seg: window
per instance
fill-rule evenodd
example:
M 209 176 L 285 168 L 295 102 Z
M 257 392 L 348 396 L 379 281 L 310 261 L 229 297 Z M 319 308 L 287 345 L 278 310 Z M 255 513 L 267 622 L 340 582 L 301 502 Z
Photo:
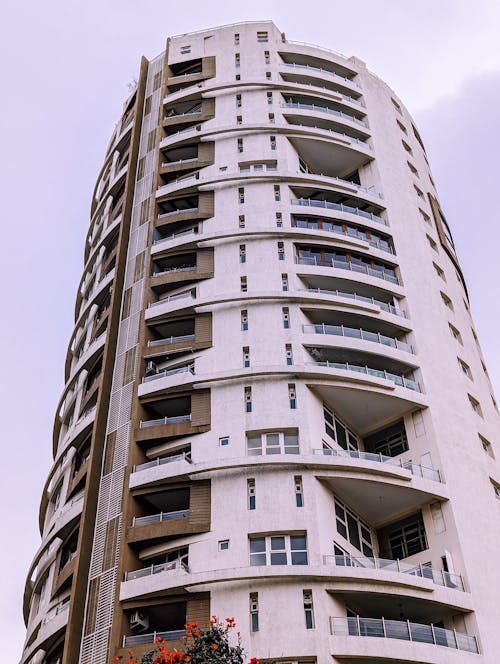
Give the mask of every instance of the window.
M 138 162 L 137 175 L 137 181 L 141 180 L 144 177 L 145 171 L 146 158 L 142 157 Z
M 365 451 L 371 452 L 389 457 L 396 457 L 409 449 L 404 420 L 400 421 L 366 437 L 363 441 L 364 443 Z
M 245 215 L 239 215 L 239 226 L 240 228 L 244 228 L 245 226 Z
M 299 507 L 303 507 L 303 485 L 301 476 L 295 476 L 294 479 L 295 494 L 296 506 Z
M 185 45 L 180 47 L 180 52 L 182 55 L 189 54 L 191 51 L 191 45 Z
M 303 604 L 304 608 L 306 629 L 314 629 L 314 616 L 313 605 L 312 590 L 303 590 Z
M 355 450 L 359 449 L 359 444 L 357 435 L 346 426 L 324 403 L 323 408 L 325 428 L 326 433 L 341 447 L 345 450 Z
M 241 330 L 244 331 L 248 331 L 248 311 L 246 310 L 241 310 Z
M 250 622 L 251 632 L 259 632 L 259 616 L 258 597 L 258 593 L 250 593 Z
M 225 551 L 229 549 L 229 540 L 222 540 L 218 542 L 218 547 L 219 551 Z
M 470 404 L 472 408 L 475 413 L 482 417 L 482 410 L 480 404 L 475 398 L 470 395 L 468 395 L 468 397 Z
M 238 153 L 242 153 L 244 149 L 243 146 L 243 138 L 238 138 L 237 141 L 237 149 Z
M 292 365 L 293 363 L 293 357 L 292 348 L 291 344 L 286 344 L 285 347 L 285 353 L 286 361 L 287 365 Z
M 413 133 L 420 146 L 424 152 L 425 154 L 425 150 L 423 142 L 421 137 L 418 131 L 414 125 L 412 123 L 412 127 Z
M 241 61 L 240 53 L 236 53 L 235 56 L 235 67 L 238 68 L 240 67 Z
M 467 365 L 464 361 L 457 357 L 459 365 L 462 371 L 468 378 L 472 380 L 472 374 L 469 365 Z
M 267 103 L 270 105 L 272 105 L 273 101 L 273 93 L 271 92 L 267 92 Z
M 274 185 L 274 198 L 275 202 L 279 202 L 281 199 L 280 190 L 280 186 L 278 185 Z
M 408 144 L 407 142 L 402 139 L 402 143 L 403 147 L 408 154 L 412 155 L 413 153 L 411 148 Z
M 156 129 L 149 132 L 147 142 L 147 151 L 150 151 L 154 149 L 156 141 Z
M 266 74 L 266 79 L 269 79 L 267 80 L 271 79 L 271 72 L 267 71 Z
M 446 306 L 452 311 L 454 311 L 453 305 L 451 300 L 445 293 L 441 292 L 441 297 L 445 306 Z
M 245 409 L 246 413 L 251 413 L 252 411 L 252 389 L 250 386 L 246 386 L 245 388 L 244 386 L 244 397 Z
M 277 227 L 283 227 L 282 214 L 281 212 L 277 212 L 276 215 L 276 223 Z
M 264 56 L 265 64 L 270 64 L 270 52 L 268 51 L 264 51 Z
M 158 72 L 154 75 L 153 84 L 153 90 L 157 90 L 160 87 L 161 83 L 162 75 L 162 71 Z
M 276 138 L 275 136 L 270 136 L 270 144 L 271 150 L 275 150 L 277 149 Z
M 414 184 L 414 189 L 418 197 L 423 199 L 424 197 L 424 195 L 422 191 L 415 185 Z
M 426 236 L 430 246 L 435 252 L 439 252 L 438 251 L 437 243 L 428 235 Z
M 403 123 L 401 123 L 397 118 L 396 121 L 398 125 L 401 130 L 402 131 L 406 134 L 407 134 L 407 130 Z
M 238 198 L 239 204 L 244 204 L 245 202 L 245 191 L 243 187 L 239 187 L 241 188 L 238 188 Z
M 286 292 L 287 291 L 289 290 L 288 280 L 288 276 L 287 274 L 283 274 L 281 275 L 282 285 L 282 290 Z
M 264 43 L 268 42 L 268 32 L 266 31 L 258 31 L 257 34 L 257 41 L 260 43 Z
M 419 177 L 420 177 L 418 172 L 415 166 L 408 161 L 407 162 L 408 167 L 414 176 Z
M 277 243 L 278 247 L 278 259 L 280 260 L 284 260 L 285 258 L 285 253 L 284 244 L 281 240 Z
M 299 454 L 299 444 L 297 430 L 290 432 L 272 432 L 256 433 L 247 435 L 247 456 L 253 456 L 287 454 Z
M 290 409 L 296 409 L 297 404 L 295 384 L 289 384 L 288 386 L 288 390 Z
M 230 441 L 229 436 L 219 437 L 219 446 L 221 447 L 228 446 Z
M 239 33 L 235 33 L 234 36 L 234 45 L 239 45 L 240 43 L 240 35 Z
M 275 123 L 275 114 L 273 113 L 269 113 L 268 115 L 268 119 L 270 123 Z
M 284 307 L 282 308 L 283 322 L 283 326 L 286 330 L 290 328 L 290 320 L 289 309 L 288 307 Z
M 241 125 L 242 123 L 242 117 L 241 115 L 237 115 L 236 119 L 236 123 L 237 125 Z
M 241 244 L 240 246 L 239 244 L 239 257 L 240 263 L 245 263 L 246 261 L 246 246 L 245 244 Z
M 308 565 L 307 546 L 307 536 L 303 534 L 301 535 L 278 535 L 263 537 L 250 537 L 250 566 L 279 565 Z
M 236 97 L 236 107 L 238 107 L 238 108 L 242 106 L 242 98 L 241 94 L 237 94 Z
M 235 76 L 235 80 L 238 81 L 242 80 L 241 79 L 241 75 L 240 74 L 236 74 Z
M 144 116 L 148 115 L 151 111 L 152 97 L 150 94 L 147 98 L 146 96 L 144 107 Z
M 394 98 L 391 98 L 391 101 L 394 107 L 398 112 L 398 113 L 402 114 L 401 106 L 400 105 Z
M 491 483 L 493 488 L 493 490 L 497 499 L 500 499 L 500 485 L 496 482 L 490 478 Z
M 424 523 L 422 513 L 419 512 L 411 516 L 395 523 L 379 531 L 379 542 L 381 545 L 381 557 L 389 557 L 392 559 L 403 559 L 407 557 L 418 553 L 428 548 Z
M 431 220 L 429 215 L 421 209 L 419 207 L 419 212 L 423 219 L 427 224 L 431 225 Z
M 334 499 L 335 505 L 336 525 L 338 533 L 348 541 L 366 556 L 373 557 L 373 551 L 370 527 L 343 503 L 336 495 Z
M 240 276 L 240 288 L 241 292 L 247 292 L 247 278 L 246 276 L 242 276 L 241 278 Z
M 495 458 L 494 455 L 492 446 L 490 442 L 485 438 L 482 435 L 478 434 L 480 442 L 482 446 L 484 452 L 488 454 L 491 458 Z
M 457 328 L 455 328 L 450 322 L 449 324 L 449 328 L 452 335 L 462 346 L 463 344 L 461 336 L 461 335 Z
M 255 480 L 256 479 L 247 479 L 247 506 L 249 510 L 255 510 L 256 506 Z
M 243 367 L 245 368 L 249 368 L 250 366 L 250 354 L 249 347 L 243 347 L 242 351 L 243 357 Z
M 444 276 L 444 271 L 435 263 L 433 263 L 433 266 L 437 275 L 444 281 L 446 281 L 445 274 Z

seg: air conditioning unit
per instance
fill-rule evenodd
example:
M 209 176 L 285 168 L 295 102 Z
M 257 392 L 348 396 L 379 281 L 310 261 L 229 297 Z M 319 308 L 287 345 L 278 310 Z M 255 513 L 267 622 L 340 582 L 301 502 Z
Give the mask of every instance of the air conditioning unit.
M 146 367 L 146 375 L 148 376 L 153 375 L 157 373 L 157 365 L 152 361 L 148 361 Z
M 130 629 L 135 632 L 141 632 L 146 630 L 149 626 L 149 619 L 147 615 L 140 610 L 136 610 L 131 613 L 129 620 Z

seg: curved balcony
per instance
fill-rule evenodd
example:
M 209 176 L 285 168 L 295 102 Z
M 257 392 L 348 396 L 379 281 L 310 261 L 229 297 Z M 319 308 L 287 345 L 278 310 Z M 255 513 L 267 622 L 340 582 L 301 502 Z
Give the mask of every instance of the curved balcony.
M 349 637 L 373 637 L 379 639 L 393 639 L 412 643 L 436 645 L 471 653 L 480 654 L 477 637 L 438 627 L 432 624 L 421 624 L 408 621 L 392 620 L 354 616 L 352 617 L 330 617 L 331 632 L 332 636 Z M 416 651 L 411 660 L 417 657 Z
M 172 369 L 166 369 L 150 375 L 144 376 L 142 379 L 142 383 L 146 383 L 155 380 L 163 378 L 182 374 L 187 373 L 194 375 L 194 362 L 188 365 Z M 190 335 L 188 336 L 194 338 L 194 335 Z M 162 342 L 164 340 L 159 340 Z
M 307 366 L 316 366 L 343 371 L 352 372 L 383 379 L 394 383 L 396 386 L 405 388 L 413 391 L 422 392 L 420 385 L 417 381 L 404 377 L 406 376 L 391 373 L 384 370 L 373 369 L 367 366 L 362 366 L 345 363 L 340 363 L 325 361 L 323 362 L 307 362 Z
M 189 517 L 190 513 L 189 509 L 181 510 L 169 512 L 161 512 L 157 514 L 144 516 L 140 517 L 133 517 L 132 526 L 137 526 L 160 522 L 180 519 Z
M 162 631 L 156 631 L 137 635 L 123 636 L 122 647 L 127 648 L 147 644 L 154 644 L 158 642 L 158 639 L 166 641 L 180 641 L 186 634 L 185 628 L 180 630 Z
M 361 90 L 360 85 L 352 80 L 348 78 L 335 73 L 335 72 L 311 65 L 292 62 L 290 63 L 285 62 L 279 65 L 280 69 L 285 68 L 289 71 L 302 73 L 310 77 L 314 77 L 335 82 L 342 88 L 349 90 L 356 91 Z
M 327 209 L 349 214 L 368 219 L 379 224 L 388 225 L 385 219 L 381 217 L 365 211 L 359 208 L 349 206 L 324 200 L 317 200 L 306 198 L 300 198 L 298 199 L 291 199 L 291 204 L 301 206 Z M 368 187 L 364 189 L 368 191 Z M 371 190 L 370 193 L 374 193 Z
M 190 571 L 188 566 L 182 562 L 172 561 L 174 562 L 167 562 L 159 564 L 153 564 L 147 567 L 137 570 L 129 572 L 125 572 L 124 582 L 150 576 L 160 573 L 167 572 L 185 573 L 186 575 Z
M 330 114 L 348 122 L 351 122 L 365 128 L 369 128 L 367 122 L 352 115 L 328 107 L 315 104 L 310 104 L 298 102 L 285 102 L 280 104 L 280 108 L 287 108 L 301 110 L 307 110 L 317 112 Z
M 368 341 L 413 354 L 414 350 L 411 345 L 396 338 L 386 336 L 376 332 L 372 332 L 357 328 L 346 327 L 342 325 L 314 324 L 305 324 L 302 331 L 307 334 L 312 334 L 333 335 Z
M 41 621 L 40 628 L 35 639 L 24 651 L 20 664 L 24 664 L 32 660 L 34 653 L 40 649 L 46 649 L 47 644 L 52 644 L 61 632 L 67 627 L 68 617 L 69 601 L 63 601 L 56 607 L 47 613 L 46 617 Z
M 341 261 L 333 259 L 329 260 L 323 260 L 314 256 L 300 256 L 296 257 L 296 264 L 322 267 L 326 267 L 340 269 L 377 278 L 399 286 L 402 285 L 397 276 L 386 270 L 382 267 L 379 271 L 364 264 L 357 264 L 350 261 Z
M 337 290 L 329 290 L 317 288 L 309 288 L 307 289 L 303 289 L 303 292 L 312 293 L 319 293 L 317 294 L 343 298 L 373 305 L 388 313 L 401 317 L 406 318 L 407 316 L 405 311 L 389 303 L 370 297 L 360 295 L 355 292 L 350 293 Z

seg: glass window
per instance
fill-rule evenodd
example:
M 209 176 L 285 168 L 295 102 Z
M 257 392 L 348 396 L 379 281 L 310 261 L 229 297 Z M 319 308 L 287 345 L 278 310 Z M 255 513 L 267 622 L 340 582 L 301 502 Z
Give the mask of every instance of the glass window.
M 250 537 L 250 566 L 269 565 L 308 565 L 307 544 L 307 537 L 304 533 L 303 535 L 274 535 L 266 537 Z
M 335 496 L 335 508 L 337 532 L 365 555 L 369 557 L 373 557 L 373 548 L 370 527 L 365 523 L 339 499 Z

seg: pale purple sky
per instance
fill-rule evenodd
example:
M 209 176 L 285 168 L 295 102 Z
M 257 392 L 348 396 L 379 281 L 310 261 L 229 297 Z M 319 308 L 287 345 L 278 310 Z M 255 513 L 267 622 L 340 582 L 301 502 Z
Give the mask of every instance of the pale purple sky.
M 369 68 L 391 85 L 413 114 L 425 142 L 440 199 L 453 232 L 470 293 L 474 318 L 493 383 L 500 397 L 500 346 L 498 342 L 500 269 L 496 249 L 500 210 L 495 198 L 500 182 L 500 134 L 497 127 L 500 99 L 500 5 L 497 0 L 356 0 L 355 4 L 331 0 L 234 2 L 211 0 L 177 3 L 172 0 L 44 0 L 4 0 L 0 32 L 2 77 L 0 185 L 2 189 L 1 296 L 3 315 L 1 354 L 2 383 L 0 427 L 3 480 L 0 487 L 0 519 L 5 535 L 1 549 L 0 638 L 3 662 L 18 661 L 25 633 L 22 617 L 22 598 L 26 571 L 39 544 L 38 513 L 40 494 L 50 464 L 54 411 L 63 386 L 63 366 L 72 325 L 75 294 L 81 274 L 91 193 L 109 139 L 127 92 L 127 83 L 137 75 L 140 56 L 153 57 L 163 50 L 166 36 L 243 20 L 272 19 L 288 38 L 319 44 L 365 60 Z

